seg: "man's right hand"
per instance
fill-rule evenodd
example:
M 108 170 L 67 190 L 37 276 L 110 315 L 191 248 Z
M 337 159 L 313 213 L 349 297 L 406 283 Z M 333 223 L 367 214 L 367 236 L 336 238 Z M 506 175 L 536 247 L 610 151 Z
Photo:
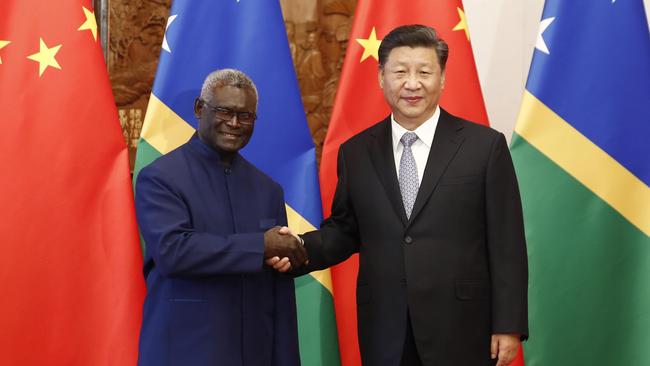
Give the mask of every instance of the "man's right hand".
M 267 258 L 265 261 L 266 265 L 281 273 L 285 273 L 291 270 L 291 263 L 289 262 L 289 258 L 285 257 L 281 259 L 279 257 L 275 256 L 276 257 Z
M 296 237 L 285 232 L 280 232 L 281 227 L 275 227 L 266 231 L 264 235 L 264 241 L 265 249 L 264 258 L 270 258 L 274 257 L 283 258 L 289 258 L 290 266 L 294 268 L 299 268 L 307 263 L 307 254 L 305 249 Z

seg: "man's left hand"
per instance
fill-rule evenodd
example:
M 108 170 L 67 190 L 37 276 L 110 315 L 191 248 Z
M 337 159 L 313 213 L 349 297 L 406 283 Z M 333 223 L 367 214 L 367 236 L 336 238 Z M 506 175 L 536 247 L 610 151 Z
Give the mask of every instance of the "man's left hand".
M 507 366 L 513 361 L 516 356 L 521 343 L 519 334 L 493 334 L 491 340 L 491 358 L 494 359 L 498 357 L 498 361 L 496 366 Z

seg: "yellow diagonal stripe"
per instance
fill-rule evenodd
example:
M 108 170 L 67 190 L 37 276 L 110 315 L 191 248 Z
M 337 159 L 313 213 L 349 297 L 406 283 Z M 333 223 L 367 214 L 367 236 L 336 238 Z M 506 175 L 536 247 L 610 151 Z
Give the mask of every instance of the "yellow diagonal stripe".
M 305 232 L 316 230 L 314 226 L 305 219 L 297 212 L 286 203 L 286 208 L 289 226 L 292 231 L 297 234 L 301 234 Z M 324 269 L 326 270 L 311 272 L 310 274 L 314 279 L 321 283 L 321 285 L 327 289 L 332 296 L 333 294 L 330 269 Z
M 630 172 L 613 158 L 575 129 L 528 91 L 525 91 L 520 112 L 515 129 L 518 134 L 606 202 L 646 235 L 650 236 L 650 187 Z
M 152 93 L 150 98 L 141 133 L 141 137 L 162 154 L 165 154 L 178 147 L 189 140 L 194 133 L 195 129 L 168 107 Z

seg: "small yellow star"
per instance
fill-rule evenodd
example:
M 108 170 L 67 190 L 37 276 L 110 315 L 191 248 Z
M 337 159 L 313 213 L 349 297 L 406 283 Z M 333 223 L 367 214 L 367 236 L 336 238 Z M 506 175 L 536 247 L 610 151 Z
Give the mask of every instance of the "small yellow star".
M 363 48 L 364 46 L 364 51 L 360 62 L 363 62 L 367 58 L 371 56 L 378 60 L 378 51 L 381 41 L 377 39 L 376 34 L 375 27 L 373 27 L 371 31 L 370 35 L 368 39 L 355 39 Z
M 27 58 L 31 60 L 35 61 L 39 63 L 39 78 L 44 73 L 45 69 L 49 66 L 59 69 L 62 69 L 55 58 L 55 56 L 61 47 L 62 45 L 60 44 L 54 47 L 48 48 L 42 38 L 40 38 L 40 47 L 39 52 L 29 56 Z
M 458 14 L 460 19 L 459 23 L 453 28 L 453 31 L 462 30 L 464 30 L 468 41 L 470 40 L 470 37 L 468 29 L 465 15 L 462 9 L 461 9 L 457 7 Z
M 0 49 L 4 48 L 6 46 L 10 43 L 11 43 L 10 41 L 0 40 Z M 0 56 L 0 64 L 2 64 L 2 60 Z
M 79 31 L 84 30 L 90 30 L 92 34 L 95 41 L 97 41 L 97 25 L 95 16 L 93 12 L 82 6 L 86 19 L 84 23 L 78 28 Z

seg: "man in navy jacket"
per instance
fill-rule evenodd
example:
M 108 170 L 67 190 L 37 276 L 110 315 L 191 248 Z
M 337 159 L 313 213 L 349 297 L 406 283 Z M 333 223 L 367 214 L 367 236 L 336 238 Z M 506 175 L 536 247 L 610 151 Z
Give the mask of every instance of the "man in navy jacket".
M 276 257 L 294 265 L 306 261 L 306 252 L 294 237 L 277 235 L 278 228 L 287 224 L 282 188 L 241 156 L 238 151 L 248 143 L 253 131 L 257 106 L 257 90 L 249 77 L 237 70 L 226 69 L 213 72 L 205 79 L 200 98 L 196 99 L 194 109 L 199 122 L 198 131 L 187 143 L 155 161 L 140 172 L 136 187 L 136 207 L 141 232 L 146 244 L 144 270 L 148 292 L 145 302 L 138 365 L 203 365 L 294 366 L 299 364 L 296 312 L 293 280 L 278 274 L 264 264 L 264 259 Z

